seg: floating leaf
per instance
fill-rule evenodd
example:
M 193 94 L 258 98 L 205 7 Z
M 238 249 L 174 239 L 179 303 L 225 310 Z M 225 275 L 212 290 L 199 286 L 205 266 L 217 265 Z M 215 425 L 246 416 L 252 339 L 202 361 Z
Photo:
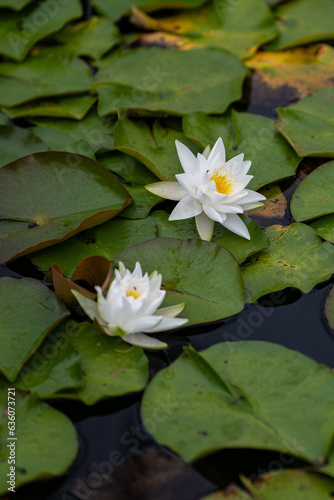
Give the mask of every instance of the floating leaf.
M 273 226 L 268 230 L 267 234 L 271 242 L 271 247 L 257 255 L 255 260 L 242 268 L 244 282 L 249 301 L 253 302 L 263 295 L 289 287 L 295 287 L 307 294 L 316 284 L 329 278 L 334 271 L 334 247 L 328 242 L 324 242 L 309 226 L 299 223 L 293 223 L 287 229 L 279 226 Z
M 114 132 L 114 144 L 115 148 L 135 158 L 141 162 L 156 176 L 162 180 L 175 180 L 175 174 L 183 172 L 177 153 L 174 140 L 178 140 L 187 146 L 194 154 L 202 150 L 184 135 L 178 128 L 176 123 L 172 121 L 155 120 L 151 129 L 146 121 L 142 120 L 135 120 L 120 116 L 116 124 Z
M 15 467 L 15 486 L 17 487 L 33 480 L 63 475 L 70 466 L 78 453 L 78 441 L 74 426 L 66 416 L 39 400 L 35 394 L 22 396 L 16 391 L 16 428 L 15 433 L 16 441 L 8 441 L 7 417 L 5 411 L 8 407 L 7 398 L 7 388 L 0 390 L 0 396 L 2 420 L 0 428 L 0 439 L 3 444 L 0 453 L 0 494 L 8 492 L 8 474 L 10 470 L 8 460 L 10 449 L 6 444 L 15 443 L 16 448 Z
M 127 247 L 147 240 L 157 236 L 157 226 L 154 220 L 150 217 L 143 220 L 133 220 L 120 219 L 117 217 L 112 220 L 79 234 L 63 243 L 57 245 L 46 249 L 29 256 L 34 264 L 46 272 L 55 261 L 61 266 L 63 271 L 66 276 L 71 276 L 82 259 L 88 256 L 97 254 L 105 256 L 109 261 L 115 257 Z
M 333 213 L 334 211 L 334 194 L 333 190 L 334 182 L 334 160 L 318 167 L 305 178 L 299 186 L 298 186 L 291 199 L 290 206 L 291 214 L 297 222 L 313 219 L 320 216 Z
M 247 227 L 252 239 L 247 240 L 229 231 L 219 224 L 215 225 L 212 241 L 228 249 L 240 264 L 249 256 L 260 251 L 269 246 L 269 242 L 267 237 L 257 224 L 247 217 L 241 215 L 240 217 Z M 158 235 L 161 237 L 169 237 L 185 239 L 195 238 L 199 238 L 194 219 L 190 219 L 179 221 L 168 221 L 169 214 L 164 211 L 156 211 L 152 213 L 152 218 L 157 222 L 158 228 Z
M 87 56 L 93 59 L 100 59 L 107 52 L 121 41 L 120 33 L 118 29 L 111 20 L 102 17 L 92 16 L 88 20 L 72 25 L 67 25 L 64 30 L 54 36 L 54 39 L 63 45 L 62 50 L 63 53 L 75 56 Z
M 16 279 L 4 276 L 0 280 L 1 312 L 2 318 L 0 335 L 1 337 L 0 370 L 11 382 L 15 379 L 21 367 L 39 346 L 48 332 L 69 315 L 69 313 L 64 304 L 57 299 L 56 295 L 38 281 L 28 278 Z
M 120 337 L 111 337 L 103 333 L 98 332 L 91 323 L 82 323 L 68 322 L 57 330 L 60 334 L 68 323 L 77 331 L 71 336 L 70 343 L 82 356 L 82 371 L 84 375 L 83 385 L 79 389 L 60 393 L 61 397 L 72 399 L 80 399 L 86 404 L 91 405 L 101 399 L 118 396 L 142 390 L 148 383 L 148 360 L 141 348 L 132 346 L 122 341 Z
M 65 24 L 71 20 L 82 16 L 83 12 L 80 0 L 71 0 L 71 2 L 63 2 L 59 4 L 53 0 L 46 0 L 42 3 L 33 3 L 20 12 L 5 10 L 1 11 L 0 28 L 1 37 L 0 40 L 0 53 L 18 61 L 22 61 L 33 46 L 40 40 L 62 28 Z
M 334 402 L 334 374 L 330 369 L 299 353 L 271 343 L 254 341 L 250 342 L 221 343 L 199 353 L 188 347 L 180 358 L 169 367 L 160 371 L 153 379 L 146 390 L 142 401 L 141 412 L 144 425 L 152 420 L 152 412 L 158 407 L 169 416 L 162 424 L 155 419 L 150 431 L 158 443 L 168 446 L 185 460 L 193 460 L 221 449 L 246 448 L 272 450 L 290 454 L 312 463 L 317 461 L 318 465 L 325 462 L 333 434 Z
M 332 0 L 319 0 L 316 6 L 316 23 L 314 17 L 315 5 L 313 0 L 295 0 L 277 7 L 275 13 L 279 20 L 278 26 L 280 31 L 279 37 L 275 40 L 267 45 L 268 50 L 273 51 L 324 40 L 334 39 L 334 30 L 332 21 L 334 16 L 334 5 Z
M 14 9 L 12 10 L 19 11 L 23 9 L 26 5 L 32 2 L 32 0 L 0 0 L 0 7 L 3 8 Z
M 162 276 L 162 286 L 166 291 L 164 307 L 182 303 L 186 304 L 184 316 L 190 319 L 187 325 L 216 321 L 240 312 L 244 308 L 243 286 L 239 266 L 231 254 L 224 248 L 214 243 L 198 240 L 184 240 L 173 238 L 157 238 L 130 247 L 123 251 L 115 260 L 122 261 L 127 268 L 134 269 L 136 261 L 140 261 L 143 271 L 150 274 L 156 269 Z
M 90 81 L 91 71 L 85 62 L 77 58 L 59 55 L 55 50 L 48 47 L 47 50 L 39 49 L 34 49 L 34 54 L 19 64 L 14 62 L 9 61 L 0 63 L 0 105 L 10 107 L 18 105 L 31 100 L 43 97 L 64 95 L 69 94 L 78 94 L 91 91 L 91 83 Z
M 183 120 L 183 130 L 186 136 L 198 144 L 204 149 L 208 144 L 212 147 L 215 143 L 218 137 L 222 137 L 224 142 L 226 153 L 228 159 L 235 156 L 235 151 L 237 147 L 233 127 L 232 118 L 230 112 L 222 116 L 209 116 L 206 114 L 201 112 L 197 112 L 184 117 Z
M 46 99 L 40 100 L 14 107 L 2 107 L 2 109 L 10 118 L 14 118 L 34 116 L 59 117 L 64 118 L 70 118 L 80 120 L 85 116 L 96 100 L 96 97 L 86 95 L 81 96 L 67 97 L 61 97 L 57 99 Z
M 276 124 L 278 129 L 295 150 L 300 157 L 311 156 L 330 157 L 334 157 L 334 147 L 332 138 L 334 131 L 334 119 L 332 111 L 334 95 L 334 87 L 330 87 L 319 91 L 286 108 L 277 108 L 279 118 Z
M 109 260 L 100 255 L 93 255 L 82 260 L 74 272 L 72 276 L 71 280 L 65 277 L 60 266 L 56 263 L 51 265 L 52 280 L 57 297 L 64 301 L 66 305 L 70 307 L 77 305 L 77 301 L 73 295 L 72 290 L 76 290 L 89 299 L 94 299 L 97 295 L 95 290 L 95 286 L 101 287 L 102 291 L 106 291 L 111 279 L 111 265 Z
M 334 331 L 334 288 L 333 286 L 330 290 L 325 303 L 325 315 L 330 326 Z
M 91 144 L 84 140 L 78 140 L 72 137 L 67 133 L 57 129 L 46 127 L 34 127 L 31 129 L 35 136 L 39 137 L 44 143 L 48 145 L 50 150 L 55 151 L 66 151 L 70 153 L 74 153 L 79 154 L 86 156 L 95 160 L 95 156 L 94 149 Z
M 17 127 L 8 126 L 4 125 L 0 125 L 0 167 L 21 157 L 34 153 L 49 150 L 48 145 L 30 131 L 26 129 L 21 129 Z
M 333 214 L 326 216 L 319 219 L 311 224 L 311 226 L 318 235 L 322 238 L 333 243 L 334 243 L 334 214 Z
M 224 112 L 230 103 L 240 98 L 243 81 L 246 75 L 246 69 L 236 57 L 222 50 L 214 48 L 206 48 L 187 51 L 180 51 L 176 49 L 167 50 L 154 47 L 149 47 L 131 50 L 119 55 L 112 54 L 98 63 L 99 70 L 94 78 L 94 85 L 97 89 L 99 95 L 98 108 L 99 115 L 104 116 L 116 112 L 118 108 L 125 107 L 135 114 L 145 114 L 153 112 L 163 114 L 183 115 L 198 111 L 217 114 Z M 211 68 L 215 68 L 214 75 Z
M 247 211 L 244 213 L 263 228 L 266 228 L 276 224 L 281 224 L 283 225 L 285 217 L 287 205 L 287 201 L 280 188 L 277 185 L 265 187 L 258 191 L 267 198 L 263 202 L 263 206 L 252 210 Z
M 1 214 L 2 242 L 0 253 L 0 261 L 4 262 L 27 253 L 50 246 L 65 240 L 77 233 L 102 223 L 116 215 L 132 201 L 122 184 L 105 168 L 89 158 L 74 154 L 57 152 L 45 152 L 28 156 L 6 165 L 0 169 Z
M 9 120 L 7 116 L 0 111 L 0 125 L 7 125 L 9 124 Z
M 226 50 L 241 58 L 246 58 L 254 54 L 259 46 L 271 40 L 277 36 L 278 32 L 272 13 L 263 0 L 243 0 L 242 9 L 234 8 L 228 0 L 218 0 L 212 3 L 207 3 L 201 8 L 168 17 L 155 19 L 133 7 L 132 12 L 131 22 L 142 29 L 158 31 L 164 31 L 184 36 L 196 46 L 218 47 Z

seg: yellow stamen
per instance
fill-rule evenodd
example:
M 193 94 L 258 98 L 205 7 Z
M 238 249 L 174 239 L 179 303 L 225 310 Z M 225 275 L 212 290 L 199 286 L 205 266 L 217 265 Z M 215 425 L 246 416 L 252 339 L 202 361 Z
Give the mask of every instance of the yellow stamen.
M 218 193 L 224 194 L 229 196 L 232 191 L 233 182 L 227 179 L 227 174 L 223 175 L 223 174 L 216 172 L 210 179 L 210 181 L 214 181 L 216 185 L 216 189 Z
M 140 293 L 138 293 L 135 287 L 130 290 L 126 292 L 126 296 L 129 297 L 131 296 L 135 298 L 133 299 L 138 299 L 140 297 Z

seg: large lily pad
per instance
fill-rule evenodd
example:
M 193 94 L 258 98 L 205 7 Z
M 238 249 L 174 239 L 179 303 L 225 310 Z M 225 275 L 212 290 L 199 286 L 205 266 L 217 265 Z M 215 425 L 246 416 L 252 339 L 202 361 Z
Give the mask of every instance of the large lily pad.
M 155 120 L 151 129 L 147 122 L 143 120 L 135 120 L 120 116 L 116 124 L 114 132 L 114 145 L 116 149 L 125 153 L 135 158 L 141 162 L 156 176 L 162 180 L 175 180 L 175 174 L 182 173 L 183 169 L 178 158 L 174 140 L 178 140 L 187 146 L 195 154 L 202 150 L 182 133 L 174 121 Z
M 332 439 L 334 411 L 334 375 L 332 371 L 299 353 L 275 344 L 255 341 L 251 342 L 220 343 L 200 353 L 186 347 L 184 354 L 173 364 L 156 375 L 144 393 L 141 410 L 143 421 L 158 442 L 167 446 L 189 461 L 225 448 L 251 448 L 277 451 L 290 454 L 312 463 L 317 461 L 319 465 L 325 462 Z M 168 417 L 162 422 L 154 419 L 153 412 L 158 406 Z M 154 426 L 150 425 L 153 417 Z
M 94 150 L 93 146 L 84 139 L 78 140 L 74 138 L 67 133 L 61 130 L 49 127 L 34 127 L 30 130 L 38 137 L 48 145 L 50 150 L 55 151 L 65 151 L 69 153 L 73 153 L 80 154 L 89 158 L 96 159 Z
M 79 232 L 102 223 L 116 215 L 132 201 L 122 184 L 104 167 L 91 159 L 79 155 L 57 152 L 45 152 L 28 156 L 6 165 L 0 169 L 1 199 L 0 210 L 2 234 L 1 241 L 0 261 L 4 262 L 27 253 L 50 246 L 65 240 Z
M 271 11 L 263 0 L 243 0 L 242 8 L 234 8 L 228 0 L 218 0 L 214 2 L 206 3 L 202 8 L 163 18 L 156 19 L 145 14 L 134 7 L 131 21 L 140 28 L 167 32 L 182 36 L 193 43 L 194 47 L 203 46 L 218 47 L 226 50 L 241 58 L 249 57 L 254 54 L 259 46 L 275 38 L 278 33 Z
M 21 396 L 16 390 L 16 428 L 15 433 L 16 441 L 8 441 L 7 415 L 5 411 L 8 407 L 7 398 L 7 388 L 0 388 L 0 394 L 1 412 L 0 439 L 2 443 L 0 454 L 0 493 L 8 493 L 9 484 L 7 483 L 9 470 L 8 460 L 10 449 L 6 444 L 15 443 L 16 448 L 15 471 L 15 479 L 16 487 L 34 480 L 63 475 L 75 459 L 78 449 L 78 441 L 74 426 L 66 416 L 45 404 L 34 394 Z
M 318 41 L 334 39 L 334 30 L 332 21 L 334 16 L 334 5 L 332 0 L 321 0 L 315 5 L 313 0 L 295 0 L 291 2 L 285 3 L 277 8 L 275 12 L 279 20 L 278 25 L 280 32 L 279 37 L 275 40 L 267 45 L 269 50 L 278 50 L 300 45 L 303 45 Z M 316 23 L 314 16 L 316 8 Z
M 143 220 L 127 220 L 116 217 L 110 221 L 83 232 L 68 240 L 55 246 L 37 252 L 30 256 L 33 263 L 46 272 L 55 261 L 61 266 L 65 276 L 71 277 L 73 273 L 78 265 L 85 257 L 98 254 L 103 256 L 110 260 L 115 257 L 129 246 L 148 240 L 157 236 L 157 226 L 154 220 L 150 217 Z
M 2 318 L 0 335 L 1 337 L 0 370 L 11 382 L 15 379 L 21 367 L 39 346 L 48 332 L 70 314 L 64 304 L 58 300 L 55 294 L 39 282 L 30 278 L 16 279 L 8 277 L 0 278 L 1 314 Z
M 94 78 L 94 85 L 97 89 L 99 96 L 98 110 L 101 117 L 115 112 L 122 107 L 127 107 L 132 113 L 141 114 L 152 112 L 163 114 L 183 115 L 198 111 L 216 114 L 224 112 L 230 103 L 240 98 L 242 86 L 247 70 L 236 57 L 222 50 L 214 48 L 206 48 L 187 51 L 181 51 L 174 49 L 167 50 L 154 47 L 149 47 L 131 50 L 119 55 L 111 55 L 103 60 L 98 64 L 99 70 Z M 211 68 L 215 68 L 214 74 Z
M 235 258 L 241 264 L 247 257 L 264 249 L 269 247 L 269 241 L 267 237 L 257 224 L 247 217 L 239 215 L 247 227 L 251 237 L 249 241 L 226 229 L 219 224 L 215 225 L 212 241 L 226 248 Z M 199 238 L 194 219 L 190 219 L 179 221 L 168 221 L 169 214 L 164 211 L 156 211 L 152 213 L 152 218 L 157 222 L 158 228 L 158 233 L 159 237 L 169 237 L 185 239 L 195 238 Z
M 67 322 L 57 330 L 61 333 L 69 325 L 74 329 L 70 341 L 71 345 L 82 355 L 83 386 L 75 390 L 63 392 L 59 396 L 72 399 L 79 399 L 90 406 L 102 398 L 112 397 L 142 390 L 148 383 L 148 360 L 141 348 L 131 346 L 123 341 L 118 337 L 111 337 L 103 333 L 98 332 L 91 323 L 83 323 Z
M 333 106 L 334 92 L 334 87 L 331 87 L 317 91 L 313 94 L 286 108 L 277 108 L 279 118 L 276 125 L 278 129 L 295 150 L 300 157 L 309 156 L 334 157 L 334 145 L 332 140 L 334 131 L 334 119 L 332 110 Z
M 318 235 L 322 238 L 334 244 L 334 214 L 332 214 L 321 218 L 311 224 L 311 226 Z
M 293 194 L 290 204 L 290 209 L 294 218 L 297 222 L 313 219 L 320 216 L 333 213 L 334 211 L 334 194 L 333 190 L 334 182 L 334 160 L 318 167 L 305 178 Z
M 299 223 L 293 223 L 289 227 L 273 226 L 267 232 L 271 244 L 270 248 L 259 253 L 253 262 L 243 267 L 242 271 L 246 292 L 247 301 L 254 301 L 263 295 L 289 287 L 295 287 L 307 294 L 317 283 L 324 281 L 330 277 L 334 271 L 334 247 L 328 242 L 324 242 L 309 226 Z
M 56 51 L 48 47 L 47 50 L 38 49 L 34 50 L 34 54 L 19 64 L 18 63 L 9 61 L 0 63 L 0 105 L 8 107 L 15 106 L 38 98 L 51 96 L 83 93 L 91 90 L 91 83 L 90 81 L 91 71 L 85 62 L 77 58 L 59 55 Z
M 22 61 L 36 42 L 59 30 L 68 22 L 73 19 L 80 17 L 83 13 L 81 2 L 78 0 L 72 0 L 69 2 L 63 3 L 54 2 L 54 0 L 46 0 L 42 3 L 34 2 L 29 5 L 21 12 L 16 12 L 8 10 L 1 11 L 0 28 L 0 53 L 18 61 Z
M 21 129 L 17 127 L 8 126 L 4 125 L 0 125 L 0 167 L 19 158 L 33 153 L 45 151 L 49 149 L 46 143 L 27 129 Z
M 231 254 L 224 248 L 217 244 L 196 239 L 184 240 L 173 238 L 158 238 L 129 247 L 113 260 L 122 261 L 127 268 L 134 269 L 136 262 L 140 261 L 143 271 L 150 273 L 156 270 L 162 275 L 162 286 L 167 291 L 163 307 L 182 303 L 186 303 L 186 307 L 182 315 L 190 320 L 187 325 L 216 321 L 240 312 L 244 306 L 243 286 L 239 266 Z

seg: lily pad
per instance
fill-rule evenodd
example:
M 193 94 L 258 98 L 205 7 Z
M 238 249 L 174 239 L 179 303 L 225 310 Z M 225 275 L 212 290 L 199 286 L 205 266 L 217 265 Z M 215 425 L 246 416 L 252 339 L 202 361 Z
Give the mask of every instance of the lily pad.
M 293 223 L 289 227 L 273 226 L 266 232 L 271 242 L 270 248 L 259 253 L 253 262 L 242 267 L 243 276 L 247 301 L 253 302 L 263 295 L 289 287 L 295 287 L 308 294 L 315 285 L 329 278 L 334 271 L 334 247 L 328 242 L 324 242 L 309 226 L 299 223 Z
M 0 125 L 7 125 L 9 124 L 9 120 L 7 116 L 3 113 L 0 110 Z
M 118 55 L 112 54 L 98 63 L 99 70 L 95 76 L 93 85 L 97 89 L 99 97 L 98 106 L 99 115 L 104 116 L 116 112 L 118 108 L 125 107 L 135 114 L 162 114 L 183 115 L 198 111 L 216 114 L 224 112 L 230 103 L 237 100 L 241 97 L 242 84 L 247 72 L 242 63 L 233 55 L 219 49 L 213 48 L 196 49 L 188 51 L 181 51 L 174 49 L 167 50 L 155 47 L 149 47 L 130 50 Z M 214 75 L 211 68 L 215 68 Z
M 290 206 L 291 214 L 297 222 L 313 219 L 320 216 L 333 213 L 334 211 L 334 194 L 333 190 L 334 182 L 334 160 L 318 167 L 306 177 L 298 187 L 291 198 Z
M 175 174 L 182 173 L 183 170 L 178 157 L 175 145 L 175 140 L 178 140 L 184 144 L 195 154 L 202 150 L 181 132 L 174 121 L 155 120 L 151 129 L 147 122 L 143 120 L 135 120 L 120 116 L 116 124 L 114 132 L 114 145 L 116 149 L 125 153 L 135 158 L 145 165 L 155 176 L 162 180 L 175 180 Z
M 71 276 L 82 259 L 88 256 L 98 254 L 103 256 L 110 260 L 115 257 L 129 246 L 148 240 L 157 236 L 157 226 L 154 220 L 150 217 L 143 220 L 129 220 L 116 218 L 77 235 L 63 243 L 57 245 L 35 253 L 29 256 L 33 263 L 46 272 L 54 262 L 57 262 L 61 267 L 65 276 Z
M 16 391 L 16 428 L 15 433 L 16 441 L 8 441 L 7 417 L 5 411 L 8 405 L 7 400 L 7 388 L 0 390 L 0 397 L 2 418 L 0 436 L 1 442 L 6 444 L 2 446 L 0 454 L 0 494 L 8 493 L 8 477 L 9 469 L 8 460 L 10 448 L 5 446 L 9 443 L 15 443 L 16 450 L 15 473 L 15 482 L 17 487 L 33 480 L 63 475 L 70 466 L 78 453 L 78 442 L 75 428 L 69 419 L 63 414 L 45 404 L 34 394 L 22 396 Z
M 332 0 L 320 0 L 316 5 L 316 23 L 314 18 L 315 8 L 314 0 L 295 0 L 284 4 L 276 9 L 275 13 L 279 20 L 278 25 L 280 32 L 279 37 L 267 45 L 268 50 L 273 51 L 324 40 L 334 39 L 334 30 L 332 21 L 334 16 L 334 5 Z
M 1 240 L 0 262 L 4 262 L 27 253 L 50 246 L 65 240 L 77 233 L 102 223 L 116 215 L 132 201 L 122 184 L 103 166 L 85 156 L 59 152 L 45 152 L 28 156 L 6 165 L 0 169 L 1 189 L 1 203 L 0 207 L 2 233 Z
M 328 322 L 331 328 L 334 330 L 334 287 L 332 287 L 326 299 L 325 306 L 325 314 Z
M 87 141 L 82 139 L 78 140 L 72 137 L 67 133 L 60 130 L 48 127 L 34 127 L 30 130 L 38 137 L 48 145 L 50 150 L 55 151 L 65 151 L 69 153 L 74 153 L 83 155 L 93 159 L 94 160 L 96 159 L 94 149 Z
M 72 327 L 77 331 L 71 336 L 70 343 L 82 355 L 83 386 L 75 390 L 68 391 L 58 394 L 61 398 L 80 399 L 87 405 L 91 405 L 104 398 L 113 397 L 139 391 L 146 387 L 148 380 L 148 360 L 141 348 L 131 346 L 123 341 L 118 337 L 111 337 L 97 331 L 91 323 L 80 323 L 71 322 Z M 65 324 L 58 329 L 60 334 L 66 326 Z
M 0 105 L 8 107 L 16 106 L 25 102 L 44 97 L 83 93 L 91 91 L 91 70 L 84 61 L 74 57 L 62 56 L 48 46 L 47 50 L 39 49 L 34 49 L 34 54 L 19 64 L 18 63 L 9 61 L 0 63 Z
M 16 279 L 3 276 L 0 280 L 1 312 L 2 317 L 1 336 L 0 370 L 11 382 L 15 379 L 21 367 L 39 346 L 49 331 L 68 316 L 69 312 L 63 303 L 58 300 L 55 294 L 39 282 L 29 278 Z
M 0 28 L 0 54 L 9 57 L 18 61 L 22 61 L 33 46 L 41 39 L 59 30 L 68 22 L 73 19 L 81 17 L 83 13 L 81 2 L 78 0 L 72 0 L 69 2 L 59 4 L 53 0 L 46 0 L 42 3 L 34 2 L 27 6 L 23 11 L 17 12 L 6 10 L 1 11 Z
M 253 341 L 254 342 L 219 343 L 200 353 L 188 347 L 184 348 L 184 354 L 169 367 L 160 371 L 153 379 L 144 393 L 141 409 L 143 422 L 158 442 L 169 447 L 187 461 L 193 460 L 222 449 L 245 448 L 271 450 L 290 454 L 309 462 L 324 463 L 332 440 L 334 411 L 334 374 L 330 369 L 299 353 L 271 343 Z M 169 416 L 162 424 L 152 416 L 157 407 Z
M 26 5 L 32 2 L 32 0 L 0 0 L 0 7 L 2 8 L 6 8 L 18 11 L 22 10 Z
M 330 87 L 318 91 L 311 95 L 286 108 L 277 108 L 279 118 L 276 124 L 279 131 L 291 145 L 300 157 L 311 156 L 330 157 L 334 157 L 334 147 L 332 138 L 334 131 L 334 119 L 332 111 L 334 95 L 334 87 Z
M 241 264 L 247 257 L 264 249 L 269 247 L 269 241 L 267 237 L 257 224 L 247 217 L 240 215 L 241 219 L 246 225 L 251 237 L 249 241 L 227 230 L 219 224 L 215 225 L 212 241 L 226 248 L 235 258 Z M 164 211 L 156 211 L 152 213 L 152 218 L 157 222 L 158 228 L 158 235 L 161 237 L 168 237 L 186 239 L 195 238 L 199 238 L 194 219 L 190 219 L 179 221 L 168 221 L 169 214 Z
M 67 25 L 61 32 L 56 34 L 53 39 L 62 44 L 62 53 L 76 56 L 87 56 L 93 59 L 99 59 L 114 46 L 120 43 L 121 37 L 118 29 L 111 20 L 102 17 L 92 16 L 88 20 L 72 25 Z
M 138 260 L 144 272 L 152 273 L 156 269 L 162 276 L 162 286 L 166 291 L 164 306 L 168 306 L 185 303 L 186 307 L 183 315 L 189 319 L 187 325 L 217 321 L 242 311 L 244 305 L 243 286 L 239 266 L 231 254 L 224 248 L 214 243 L 192 239 L 184 240 L 173 238 L 164 238 L 160 237 L 128 248 L 115 258 L 115 262 L 122 261 L 127 268 L 133 269 Z
M 311 226 L 318 235 L 325 240 L 329 241 L 334 244 L 334 214 L 332 214 L 321 218 L 311 224 Z
M 4 125 L 0 125 L 0 168 L 8 163 L 33 153 L 45 151 L 49 149 L 48 145 L 42 140 L 27 129 L 21 129 L 17 127 L 8 126 Z
M 27 117 L 32 116 L 57 117 L 80 120 L 85 116 L 96 100 L 96 97 L 87 95 L 82 96 L 66 97 L 61 97 L 57 99 L 46 99 L 40 100 L 14 107 L 2 107 L 3 112 L 11 118 Z
M 242 8 L 234 8 L 228 0 L 218 0 L 213 3 L 209 2 L 200 8 L 167 17 L 155 19 L 142 12 L 134 6 L 130 22 L 143 29 L 163 31 L 186 37 L 186 40 L 192 42 L 194 47 L 202 46 L 222 48 L 243 59 L 249 57 L 256 52 L 257 48 L 277 36 L 278 30 L 275 24 L 273 15 L 264 0 L 243 0 Z
M 232 120 L 231 113 L 227 113 L 222 116 L 210 116 L 205 113 L 197 112 L 184 117 L 182 123 L 183 130 L 185 135 L 197 144 L 203 149 L 210 144 L 211 148 L 219 136 L 223 138 L 227 158 L 235 157 L 235 151 L 237 147 Z
M 287 205 L 287 201 L 284 195 L 278 185 L 264 187 L 258 191 L 267 198 L 263 202 L 263 206 L 245 212 L 245 214 L 258 224 L 259 224 L 261 228 L 266 228 L 276 224 L 284 224 Z

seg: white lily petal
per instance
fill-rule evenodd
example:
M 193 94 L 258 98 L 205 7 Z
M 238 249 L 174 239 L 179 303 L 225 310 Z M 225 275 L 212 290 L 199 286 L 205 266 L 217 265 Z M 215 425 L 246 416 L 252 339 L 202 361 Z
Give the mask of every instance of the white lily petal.
M 187 194 L 191 195 L 192 197 L 196 196 L 197 188 L 195 180 L 195 176 L 189 174 L 183 173 L 185 174 L 179 174 L 175 175 L 176 178 L 178 182 Z
M 188 319 L 184 318 L 172 318 L 167 316 L 163 316 L 160 322 L 157 326 L 150 329 L 149 330 L 145 329 L 144 332 L 147 333 L 156 333 L 169 330 L 178 328 L 188 322 Z
M 240 170 L 240 175 L 246 175 L 248 172 L 251 166 L 252 162 L 250 161 L 243 161 L 242 166 Z
M 80 306 L 91 320 L 93 320 L 98 317 L 98 314 L 97 303 L 93 300 L 86 297 L 79 292 L 75 290 L 72 289 L 71 291 L 73 295 L 74 295 Z
M 217 223 L 222 223 L 221 215 L 212 207 L 208 205 L 203 205 L 203 209 L 205 213 L 208 217 L 214 221 L 219 222 Z
M 155 316 L 151 315 L 153 316 L 145 316 L 138 318 L 134 319 L 134 320 L 127 323 L 127 327 L 126 330 L 130 333 L 135 333 L 151 331 L 154 328 L 158 326 L 162 319 L 163 318 L 159 316 Z
M 178 203 L 172 212 L 169 218 L 170 221 L 175 220 L 180 220 L 194 217 L 200 214 L 203 210 L 201 203 L 197 200 L 191 196 L 187 195 Z
M 257 203 L 251 203 L 243 205 L 243 211 L 246 211 L 262 207 L 263 205 L 264 207 L 264 203 L 259 202 Z
M 209 162 L 213 160 L 217 154 L 220 154 L 220 158 L 224 164 L 226 160 L 226 156 L 225 149 L 223 141 L 221 137 L 219 137 L 212 149 L 208 158 L 208 160 Z
M 219 213 L 227 213 L 225 214 L 231 213 L 235 213 L 235 214 L 239 213 L 243 213 L 243 208 L 237 205 L 230 205 L 222 203 L 218 205 L 215 205 L 215 210 Z
M 185 173 L 194 174 L 195 172 L 196 158 L 189 148 L 182 143 L 176 140 L 175 143 L 179 159 L 183 169 Z
M 165 291 L 161 290 L 159 294 L 148 306 L 145 311 L 145 316 L 152 315 L 155 313 L 158 308 L 162 303 L 165 297 Z
M 210 189 L 210 184 L 211 184 L 215 185 L 214 181 L 212 181 L 206 186 L 200 186 L 198 190 L 197 195 L 199 202 L 204 205 L 204 204 L 208 204 L 212 202 L 216 193 L 215 186 L 214 189 Z
M 233 214 L 228 214 L 225 221 L 224 220 L 223 226 L 225 227 L 236 234 L 250 240 L 250 235 L 248 230 L 246 226 L 242 220 L 237 215 Z
M 161 308 L 158 310 L 157 310 L 155 314 L 161 316 L 175 317 L 183 311 L 185 307 L 185 303 L 181 303 L 181 304 L 170 306 L 169 307 Z
M 203 212 L 199 215 L 195 217 L 196 225 L 198 233 L 201 239 L 207 241 L 211 241 L 212 236 L 214 227 L 214 221 L 207 217 L 207 215 Z
M 251 190 L 245 190 L 247 194 L 247 195 L 240 203 L 240 205 L 258 202 L 266 200 L 266 197 L 261 194 Z
M 133 334 L 129 334 L 121 338 L 125 341 L 132 345 L 148 349 L 155 349 L 153 350 L 161 349 L 165 349 L 167 346 L 167 344 L 158 340 L 159 339 L 152 338 L 142 333 L 137 333 Z
M 180 201 L 187 193 L 177 181 L 160 181 L 162 182 L 153 183 L 145 186 L 145 189 L 154 194 L 160 197 L 171 200 L 176 201 Z

